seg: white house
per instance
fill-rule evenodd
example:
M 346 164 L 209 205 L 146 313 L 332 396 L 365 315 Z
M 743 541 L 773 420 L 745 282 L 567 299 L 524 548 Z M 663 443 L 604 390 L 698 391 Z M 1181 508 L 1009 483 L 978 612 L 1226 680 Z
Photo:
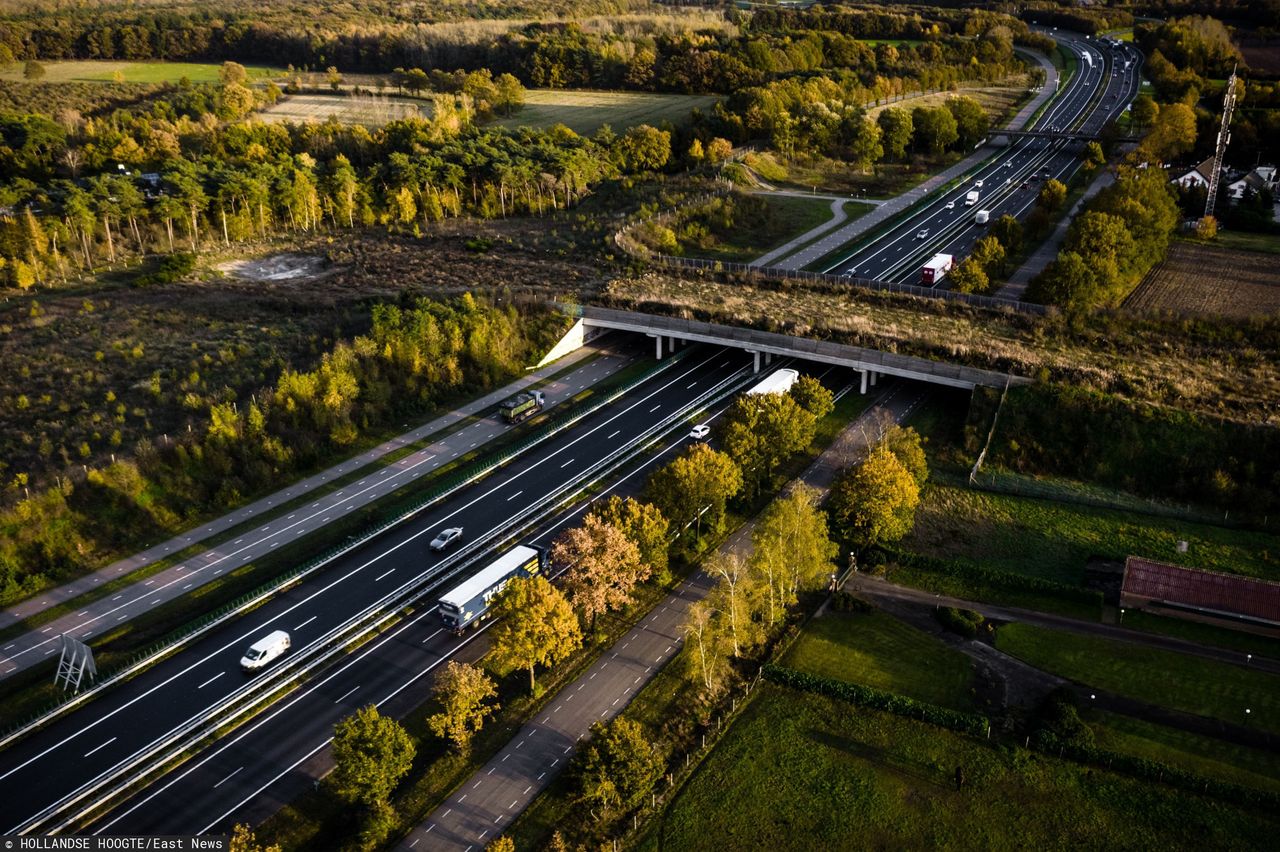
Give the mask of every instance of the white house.
M 1268 165 L 1257 167 L 1239 179 L 1227 185 L 1227 192 L 1232 199 L 1239 200 L 1245 196 L 1246 191 L 1252 189 L 1255 193 L 1267 189 L 1274 192 L 1277 187 L 1277 167 Z
M 1186 189 L 1198 186 L 1208 188 L 1212 172 L 1213 157 L 1210 157 L 1191 169 L 1170 181 Z

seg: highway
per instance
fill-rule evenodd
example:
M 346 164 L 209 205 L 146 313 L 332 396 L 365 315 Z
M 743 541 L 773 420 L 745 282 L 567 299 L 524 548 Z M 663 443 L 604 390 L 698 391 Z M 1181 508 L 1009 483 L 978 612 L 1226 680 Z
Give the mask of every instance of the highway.
M 936 253 L 950 254 L 958 261 L 968 254 L 987 230 L 973 221 L 978 210 L 989 210 L 991 222 L 1006 214 L 1022 219 L 1034 204 L 1044 181 L 1043 174 L 1066 183 L 1080 166 L 1079 156 L 1084 144 L 1036 138 L 1011 140 L 1009 146 L 952 191 L 938 194 L 874 240 L 853 249 L 850 254 L 824 271 L 845 276 L 919 285 L 922 265 Z M 1129 44 L 1116 48 L 1102 42 L 1059 33 L 1056 37 L 1079 56 L 1088 55 L 1089 60 L 1081 60 L 1076 74 L 1035 123 L 1035 129 L 1096 132 L 1123 112 L 1136 95 L 1140 84 L 1141 54 Z M 966 193 L 977 190 L 980 200 L 972 206 L 966 206 Z
M 211 632 L 178 654 L 47 727 L 10 746 L 0 756 L 0 784 L 7 794 L 0 798 L 0 827 L 10 831 L 92 778 L 125 760 L 152 741 L 226 698 L 246 682 L 237 662 L 248 645 L 274 628 L 291 632 L 295 650 L 387 595 L 391 590 L 428 571 L 441 558 L 427 550 L 429 540 L 441 527 L 462 525 L 471 541 L 536 502 L 554 485 L 591 472 L 600 460 L 648 429 L 663 412 L 678 410 L 727 377 L 749 371 L 750 359 L 742 353 L 709 348 L 691 350 L 681 361 L 649 379 L 617 402 L 594 414 L 453 497 L 358 548 L 246 616 Z M 341 664 L 339 670 L 366 671 L 362 658 L 395 641 L 413 621 L 400 625 Z M 383 697 L 360 682 L 332 699 L 348 710 Z M 239 792 L 251 784 L 252 772 L 243 777 L 211 789 Z M 415 665 L 412 655 L 392 656 L 391 668 Z M 323 678 L 303 690 L 323 690 L 330 681 Z M 197 819 L 182 830 L 198 831 L 206 826 Z M 286 731 L 301 723 L 290 713 Z M 446 654 L 452 645 L 431 645 Z
M 224 575 L 297 541 L 328 524 L 414 482 L 458 458 L 507 433 L 512 428 L 493 415 L 481 418 L 467 416 L 457 427 L 420 448 L 376 469 L 361 462 L 369 453 L 336 466 L 335 476 L 363 471 L 368 475 L 335 491 L 323 493 L 288 514 L 275 517 L 226 541 L 181 561 L 151 577 L 118 590 L 116 594 L 81 604 L 76 610 L 5 642 L 0 652 L 0 678 L 42 662 L 54 662 L 61 633 L 86 641 L 107 633 L 136 616 L 154 611 L 156 607 L 184 596 Z M 604 354 L 541 387 L 549 407 L 558 404 L 625 367 L 642 347 L 631 346 L 624 352 Z M 250 517 L 250 507 L 236 511 L 231 517 Z M 166 551 L 182 549 L 173 541 L 159 549 Z
M 361 706 L 375 702 L 384 714 L 400 717 L 420 706 L 430 694 L 430 673 L 447 659 L 475 660 L 483 653 L 488 643 L 477 641 L 492 622 L 459 638 L 443 628 L 435 606 L 426 607 L 327 674 L 156 785 L 127 802 L 91 829 L 95 832 L 161 834 L 193 832 L 223 833 L 239 822 L 256 824 L 305 791 L 332 766 L 327 749 L 335 723 Z M 634 495 L 642 488 L 646 475 L 688 444 L 687 433 L 680 433 L 661 450 L 634 464 L 594 500 L 613 494 Z M 547 547 L 563 529 L 578 524 L 588 507 L 585 503 L 559 513 L 524 540 Z M 833 387 L 849 383 L 850 373 L 830 367 L 814 371 Z M 727 406 L 726 402 L 704 420 L 711 420 Z

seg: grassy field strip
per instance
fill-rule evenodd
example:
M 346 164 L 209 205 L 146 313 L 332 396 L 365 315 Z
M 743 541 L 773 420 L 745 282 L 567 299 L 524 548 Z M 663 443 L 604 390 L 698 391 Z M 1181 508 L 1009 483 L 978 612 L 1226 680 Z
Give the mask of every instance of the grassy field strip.
M 1008 624 L 997 630 L 996 647 L 1037 667 L 1075 681 L 1159 706 L 1280 733 L 1280 676 L 1217 661 L 1129 644 L 1124 642 L 1020 624 Z
M 1118 837 L 1142 837 L 1141 848 L 1180 849 L 1191 836 L 1204 849 L 1270 844 L 1277 826 L 1275 815 L 1253 814 L 1092 768 L 1011 749 L 994 749 L 987 743 L 927 725 L 766 683 L 639 847 L 647 852 L 702 850 L 713 837 L 718 848 L 741 850 L 844 849 L 857 837 L 856 848 L 933 849 L 1012 849 L 1113 848 Z M 956 769 L 961 768 L 964 781 L 957 790 Z
M 434 106 L 431 100 L 395 96 L 303 94 L 288 95 L 260 112 L 259 116 L 266 122 L 322 123 L 332 119 L 342 123 L 349 123 L 372 127 L 382 126 L 392 121 L 412 117 L 429 118 Z
M 1096 711 L 1086 714 L 1099 747 L 1169 764 L 1203 775 L 1257 788 L 1280 792 L 1280 762 L 1274 753 L 1262 751 L 1117 714 Z
M 947 647 L 929 635 L 883 612 L 855 614 L 829 610 L 811 621 L 781 661 L 782 665 L 823 676 L 850 681 L 901 694 L 949 708 L 968 711 L 974 709 L 971 687 L 973 668 L 968 656 Z
M 901 543 L 906 550 L 942 558 L 960 558 L 980 562 L 990 568 L 1073 584 L 1082 582 L 1085 563 L 1094 555 L 1122 561 L 1127 555 L 1140 555 L 1207 570 L 1220 571 L 1273 580 L 1280 579 L 1280 536 L 1193 523 L 1159 516 L 980 491 L 934 483 L 925 488 L 914 531 Z M 1188 541 L 1187 553 L 1178 553 L 1177 541 Z
M 90 82 L 115 82 L 119 73 L 122 83 L 177 83 L 184 77 L 194 83 L 218 82 L 221 63 L 153 62 L 102 61 L 50 61 L 41 63 L 45 69 L 45 75 L 38 81 L 44 83 Z M 278 77 L 284 73 L 284 69 L 262 66 L 245 66 L 251 80 Z M 24 80 L 22 63 L 17 63 L 0 71 L 0 80 L 19 81 Z
M 679 126 L 688 123 L 693 109 L 707 110 L 719 99 L 715 96 L 659 94 L 626 92 L 545 89 L 529 89 L 526 94 L 524 107 L 512 116 L 496 119 L 493 123 L 504 128 L 513 129 L 523 126 L 544 128 L 563 123 L 579 134 L 592 134 L 606 123 L 619 132 L 639 124 L 661 125 L 665 121 Z

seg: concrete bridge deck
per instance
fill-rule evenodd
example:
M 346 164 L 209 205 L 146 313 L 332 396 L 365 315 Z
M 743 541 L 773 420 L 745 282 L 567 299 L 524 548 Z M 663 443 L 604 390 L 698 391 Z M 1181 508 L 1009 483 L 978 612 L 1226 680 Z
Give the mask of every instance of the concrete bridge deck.
M 861 372 L 863 393 L 881 374 L 970 390 L 978 386 L 998 388 L 1031 383 L 1030 379 L 1005 373 L 843 344 L 777 333 L 680 318 L 616 310 L 592 306 L 579 308 L 582 328 L 577 332 L 590 338 L 592 329 L 623 331 L 655 337 L 657 358 L 674 351 L 677 341 L 698 342 L 741 349 L 755 354 L 757 371 L 774 356 L 787 356 L 846 367 Z

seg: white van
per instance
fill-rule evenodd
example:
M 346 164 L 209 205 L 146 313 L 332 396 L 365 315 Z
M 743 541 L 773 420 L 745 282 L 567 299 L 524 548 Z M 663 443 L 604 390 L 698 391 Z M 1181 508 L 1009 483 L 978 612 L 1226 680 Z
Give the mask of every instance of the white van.
M 291 646 L 290 634 L 282 630 L 276 630 L 255 642 L 246 652 L 239 663 L 245 672 L 254 672 L 263 668 L 271 662 L 284 654 Z

